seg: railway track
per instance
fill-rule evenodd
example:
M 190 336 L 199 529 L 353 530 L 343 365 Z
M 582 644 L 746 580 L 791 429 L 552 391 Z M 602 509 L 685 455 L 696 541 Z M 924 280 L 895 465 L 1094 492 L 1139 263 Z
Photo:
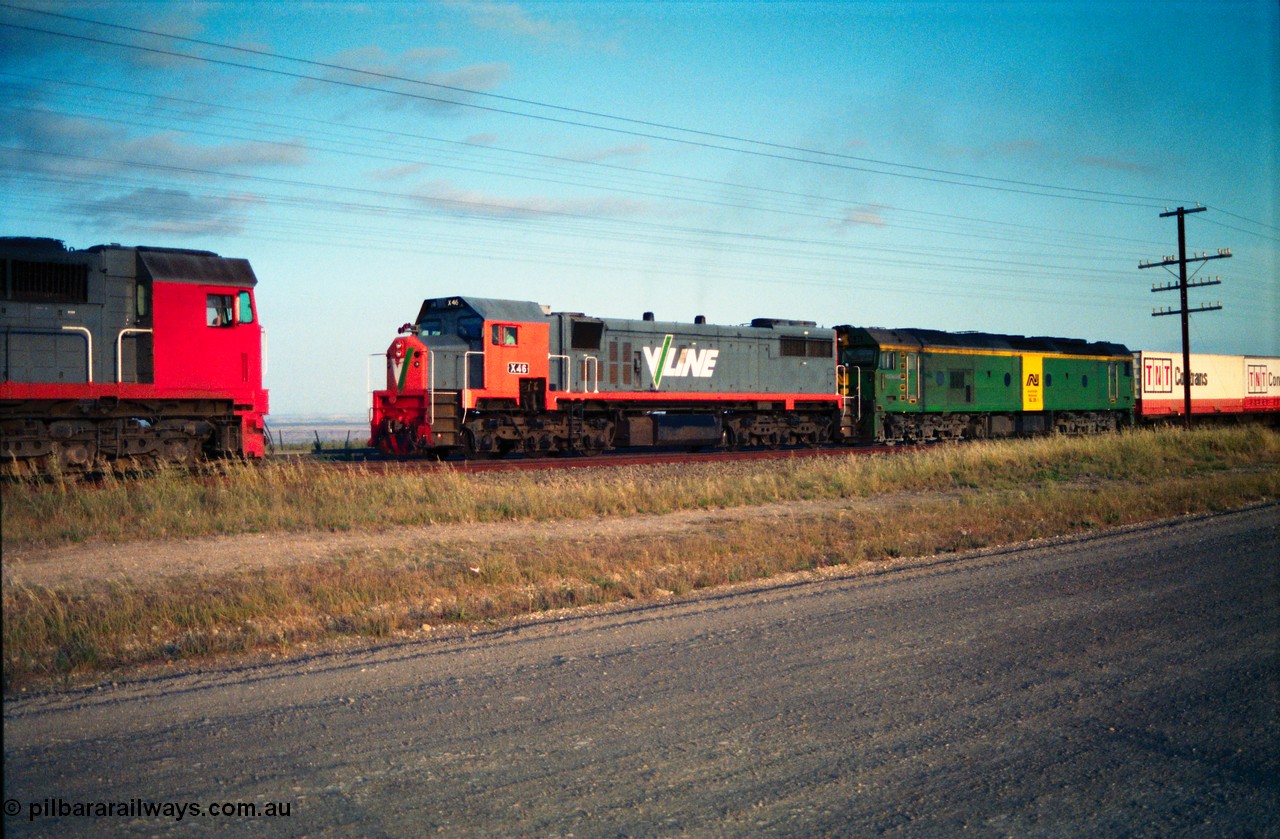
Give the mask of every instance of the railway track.
M 868 445 L 859 447 L 835 446 L 695 452 L 671 450 L 642 450 L 589 456 L 573 455 L 538 457 L 515 455 L 491 459 L 389 459 L 373 448 L 338 449 L 314 453 L 269 454 L 266 459 L 251 462 L 263 466 L 290 463 L 308 468 L 345 470 L 379 474 L 418 472 L 425 474 L 449 471 L 470 474 L 523 471 L 574 469 L 776 460 L 781 461 L 843 456 L 899 453 L 920 449 L 922 445 Z M 66 475 L 66 479 L 82 481 L 91 484 L 101 480 L 109 473 L 117 478 L 134 479 L 154 475 L 154 470 L 138 469 L 94 470 Z M 216 473 L 216 468 L 207 463 L 175 468 L 185 469 L 196 479 L 211 479 Z M 0 481 L 40 480 L 40 476 L 0 474 Z
M 450 471 L 471 473 L 568 469 L 748 461 L 790 460 L 853 455 L 881 454 L 914 450 L 917 446 L 891 446 L 877 445 L 854 447 L 843 446 L 805 447 L 735 451 L 628 451 L 592 456 L 531 457 L 516 455 L 498 459 L 392 460 L 384 458 L 374 449 L 339 450 L 332 453 L 296 456 L 298 460 L 332 468 L 390 472 L 397 471 Z

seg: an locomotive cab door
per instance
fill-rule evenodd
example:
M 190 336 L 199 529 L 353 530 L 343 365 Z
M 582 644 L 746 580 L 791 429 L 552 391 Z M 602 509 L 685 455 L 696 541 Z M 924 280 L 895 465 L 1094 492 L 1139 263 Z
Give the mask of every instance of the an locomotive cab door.
M 901 383 L 900 387 L 901 399 L 906 404 L 915 406 L 919 409 L 923 409 L 922 388 L 922 371 L 921 366 L 922 354 L 917 352 L 901 352 L 899 364 L 901 374 Z
M 472 313 L 457 318 L 457 335 L 468 343 L 461 360 L 461 374 L 458 378 L 464 390 L 485 388 L 485 366 L 483 336 L 484 319 Z

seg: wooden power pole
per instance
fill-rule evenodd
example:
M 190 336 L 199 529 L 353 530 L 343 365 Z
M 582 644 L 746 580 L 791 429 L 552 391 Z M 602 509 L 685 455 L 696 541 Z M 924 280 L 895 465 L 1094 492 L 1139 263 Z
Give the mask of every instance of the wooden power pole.
M 1222 310 L 1221 302 L 1215 305 L 1204 304 L 1194 309 L 1189 308 L 1187 292 L 1189 288 L 1221 284 L 1220 278 L 1188 282 L 1187 262 L 1206 262 L 1210 260 L 1231 257 L 1230 248 L 1219 249 L 1215 255 L 1202 254 L 1188 257 L 1186 252 L 1185 215 L 1206 211 L 1206 207 L 1201 206 L 1190 209 L 1180 207 L 1173 211 L 1161 213 L 1160 218 L 1177 216 L 1178 230 L 1178 257 L 1167 256 L 1160 262 L 1140 262 L 1139 269 L 1179 265 L 1179 282 L 1153 285 L 1152 292 L 1159 292 L 1177 289 L 1180 293 L 1180 305 L 1177 310 L 1167 307 L 1153 311 L 1153 317 L 1180 314 L 1182 338 L 1182 376 L 1184 404 L 1184 427 L 1189 429 L 1191 425 L 1191 386 L 1189 316 L 1195 312 Z

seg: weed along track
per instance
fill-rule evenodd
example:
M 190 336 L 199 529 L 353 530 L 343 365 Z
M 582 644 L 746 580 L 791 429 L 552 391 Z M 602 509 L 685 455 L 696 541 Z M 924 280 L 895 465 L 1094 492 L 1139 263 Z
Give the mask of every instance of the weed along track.
M 1254 427 L 1192 432 L 1148 431 L 1097 438 L 1053 438 L 862 455 L 628 465 L 609 461 L 609 468 L 465 473 L 455 470 L 314 469 L 288 463 L 226 468 L 218 480 L 192 481 L 174 472 L 128 482 L 107 477 L 90 488 L 63 482 L 13 483 L 3 486 L 3 580 L 4 680 L 8 690 L 55 680 L 94 680 L 124 668 L 215 655 L 289 652 L 348 639 L 413 638 L 489 625 L 553 609 L 646 600 L 784 574 L 950 552 L 1274 501 L 1280 497 L 1280 434 Z

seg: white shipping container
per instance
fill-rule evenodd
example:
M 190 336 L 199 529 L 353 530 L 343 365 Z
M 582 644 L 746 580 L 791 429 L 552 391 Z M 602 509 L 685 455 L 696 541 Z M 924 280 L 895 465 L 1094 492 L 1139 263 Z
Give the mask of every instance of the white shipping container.
M 1247 411 L 1252 412 L 1264 411 L 1273 412 L 1280 411 L 1280 358 L 1272 357 L 1245 357 L 1245 406 Z
M 1245 358 L 1241 356 L 1191 354 L 1190 371 L 1192 414 L 1241 413 L 1245 411 L 1246 381 Z M 1146 417 L 1180 415 L 1184 412 L 1183 357 L 1180 352 L 1142 351 L 1136 354 L 1137 363 L 1136 380 L 1139 391 L 1139 416 Z

